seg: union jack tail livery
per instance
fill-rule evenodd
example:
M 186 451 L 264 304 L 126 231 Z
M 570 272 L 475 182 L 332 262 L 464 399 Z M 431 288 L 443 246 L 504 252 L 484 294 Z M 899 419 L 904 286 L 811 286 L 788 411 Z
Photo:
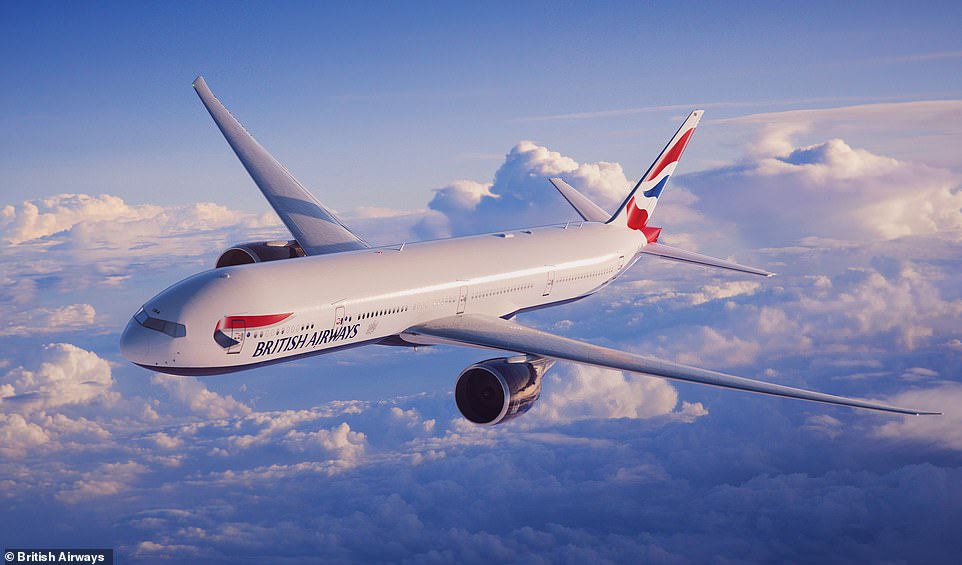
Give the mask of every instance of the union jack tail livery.
M 659 198 L 693 134 L 704 111 L 695 109 L 689 116 L 645 174 L 638 182 L 625 201 L 607 223 L 625 226 L 629 229 L 643 231 L 650 242 L 657 239 L 659 228 L 651 228 L 647 225 Z

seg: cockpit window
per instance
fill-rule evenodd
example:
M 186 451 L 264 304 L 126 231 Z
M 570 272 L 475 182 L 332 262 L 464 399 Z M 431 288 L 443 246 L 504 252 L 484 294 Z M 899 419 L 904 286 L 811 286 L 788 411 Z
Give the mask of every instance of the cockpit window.
M 164 333 L 175 338 L 186 336 L 186 326 L 182 324 L 168 321 L 157 318 L 150 317 L 142 307 L 134 317 L 139 324 L 146 328 Z

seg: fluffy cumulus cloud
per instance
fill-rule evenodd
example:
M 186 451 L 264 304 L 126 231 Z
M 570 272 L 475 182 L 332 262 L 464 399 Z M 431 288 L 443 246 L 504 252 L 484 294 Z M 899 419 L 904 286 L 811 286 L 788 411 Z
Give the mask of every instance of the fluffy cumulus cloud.
M 790 139 L 799 136 L 815 142 L 840 137 L 854 141 L 856 145 L 873 147 L 873 153 L 898 156 L 902 160 L 922 162 L 935 167 L 954 168 L 958 167 L 958 156 L 954 149 L 961 141 L 958 127 L 962 121 L 962 100 L 928 100 L 911 102 L 870 104 L 843 107 L 760 113 L 720 120 L 711 120 L 705 125 L 720 126 L 727 139 L 749 139 L 749 155 L 787 154 L 797 147 Z
M 567 422 L 589 418 L 616 418 L 645 419 L 663 416 L 679 418 L 688 421 L 708 413 L 701 404 L 684 402 L 678 411 L 678 391 L 665 380 L 626 374 L 621 372 L 583 366 L 573 366 L 569 369 L 550 373 L 544 384 L 544 399 L 536 405 L 531 415 L 532 421 L 536 418 L 554 422 Z
M 962 176 L 949 170 L 873 154 L 867 150 L 852 147 L 841 139 L 833 139 L 809 146 L 795 147 L 792 142 L 793 129 L 789 128 L 770 131 L 761 145 L 764 152 L 754 153 L 742 163 L 708 170 L 685 177 L 685 186 L 702 197 L 696 208 L 704 214 L 731 222 L 743 236 L 759 245 L 789 245 L 809 237 L 855 241 L 883 239 L 889 240 L 904 236 L 929 234 L 962 228 Z
M 6 244 L 15 245 L 46 238 L 58 234 L 69 234 L 72 246 L 87 248 L 99 245 L 117 246 L 125 243 L 130 246 L 140 243 L 142 238 L 212 229 L 237 225 L 257 226 L 263 223 L 263 219 L 230 210 L 220 204 L 202 203 L 173 208 L 147 204 L 134 206 L 114 195 L 61 194 L 56 196 L 26 201 L 17 206 L 8 204 L 0 210 L 0 234 Z
M 250 408 L 229 396 L 221 396 L 208 390 L 202 383 L 195 379 L 183 378 L 168 375 L 158 374 L 152 378 L 152 383 L 159 385 L 166 390 L 172 399 L 188 409 L 191 413 L 214 419 L 224 418 L 234 415 L 250 413 Z
M 429 205 L 431 213 L 415 227 L 420 236 L 435 237 L 479 233 L 492 230 L 545 224 L 580 218 L 548 182 L 549 177 L 561 177 L 580 190 L 604 208 L 612 210 L 622 201 L 628 190 L 629 183 L 620 164 L 607 162 L 581 163 L 529 141 L 523 141 L 512 148 L 495 174 L 491 185 L 472 181 L 458 181 L 437 190 Z
M 284 233 L 278 219 L 271 214 L 258 215 L 232 210 L 220 204 L 202 203 L 179 206 L 161 206 L 149 204 L 131 204 L 114 195 L 61 194 L 54 196 L 25 201 L 18 205 L 8 204 L 0 210 L 0 237 L 5 244 L 0 251 L 6 263 L 0 273 L 0 280 L 11 292 L 7 302 L 21 303 L 38 296 L 38 279 L 40 290 L 69 275 L 70 290 L 88 286 L 107 288 L 121 287 L 133 277 L 152 272 L 152 268 L 167 268 L 185 262 L 211 261 L 229 244 L 251 238 L 275 238 Z
M 63 194 L 57 196 L 31 201 L 25 201 L 18 207 L 7 205 L 0 211 L 0 227 L 3 231 L 5 243 L 16 245 L 23 242 L 55 234 L 72 228 L 76 225 L 85 222 L 98 222 L 123 218 L 133 220 L 142 220 L 159 214 L 162 208 L 155 206 L 130 207 L 117 196 L 103 195 L 96 197 L 80 194 Z
M 27 421 L 24 417 L 16 413 L 10 414 L 0 413 L 0 450 L 4 457 L 16 457 L 22 455 L 30 448 L 47 443 L 50 439 L 48 432 L 42 427 L 32 422 Z
M 801 297 L 799 307 L 810 313 L 834 319 L 835 323 L 830 331 L 835 338 L 885 334 L 894 336 L 897 345 L 907 349 L 915 348 L 938 332 L 942 334 L 952 331 L 962 313 L 962 300 L 955 296 L 945 296 L 936 278 L 942 274 L 936 271 L 928 273 L 907 261 L 886 274 L 873 269 L 852 273 L 854 280 L 849 288 L 836 292 L 820 292 Z
M 42 345 L 39 352 L 30 353 L 24 363 L 7 369 L 0 380 L 0 449 L 7 458 L 22 457 L 34 449 L 56 449 L 71 442 L 102 438 L 106 432 L 96 422 L 83 416 L 88 410 L 92 413 L 109 408 L 118 402 L 120 396 L 114 391 L 109 363 L 94 353 L 66 343 Z
M 33 360 L 32 367 L 19 366 L 6 372 L 0 381 L 0 402 L 4 408 L 29 412 L 74 404 L 85 404 L 93 402 L 109 402 L 117 396 L 111 391 L 112 381 L 110 368 L 107 362 L 95 354 L 70 344 L 56 343 L 43 346 Z

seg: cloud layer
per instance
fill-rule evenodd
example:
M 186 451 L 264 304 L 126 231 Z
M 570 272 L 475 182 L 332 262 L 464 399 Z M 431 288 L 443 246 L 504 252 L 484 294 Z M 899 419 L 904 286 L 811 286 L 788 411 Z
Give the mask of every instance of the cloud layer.
M 579 339 L 797 386 L 947 411 L 941 419 L 885 416 L 744 394 L 559 363 L 545 379 L 543 397 L 528 415 L 501 427 L 468 425 L 457 413 L 450 393 L 458 370 L 482 357 L 477 352 L 440 348 L 419 352 L 375 347 L 209 380 L 152 375 L 123 361 L 116 352 L 118 332 L 142 299 L 178 278 L 210 266 L 220 249 L 235 241 L 276 237 L 277 221 L 215 205 L 171 207 L 126 203 L 113 196 L 60 195 L 2 207 L 0 370 L 0 496 L 7 510 L 0 522 L 4 545 L 112 545 L 125 561 L 151 563 L 164 558 L 214 562 L 243 560 L 616 562 L 771 561 L 952 561 L 961 551 L 955 530 L 962 516 L 962 435 L 957 412 L 962 357 L 958 177 L 950 170 L 884 155 L 833 137 L 800 144 L 797 116 L 759 135 L 741 160 L 675 179 L 656 215 L 669 241 L 777 270 L 775 279 L 752 279 L 644 257 L 625 278 L 588 300 L 523 316 L 522 322 Z M 345 214 L 352 225 L 377 227 L 385 242 L 564 220 L 574 214 L 543 177 L 559 175 L 609 209 L 620 201 L 630 183 L 617 163 L 584 164 L 532 142 L 514 146 L 490 180 L 455 182 L 435 192 L 426 210 L 358 209 Z

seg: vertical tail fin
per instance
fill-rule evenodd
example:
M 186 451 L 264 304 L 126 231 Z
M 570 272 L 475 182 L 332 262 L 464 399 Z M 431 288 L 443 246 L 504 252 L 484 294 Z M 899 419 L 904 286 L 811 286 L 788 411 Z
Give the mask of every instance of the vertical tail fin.
M 653 212 L 660 196 L 683 153 L 699 121 L 703 114 L 703 110 L 695 110 L 689 116 L 645 174 L 639 181 L 623 203 L 608 222 L 636 230 L 643 230 Z

